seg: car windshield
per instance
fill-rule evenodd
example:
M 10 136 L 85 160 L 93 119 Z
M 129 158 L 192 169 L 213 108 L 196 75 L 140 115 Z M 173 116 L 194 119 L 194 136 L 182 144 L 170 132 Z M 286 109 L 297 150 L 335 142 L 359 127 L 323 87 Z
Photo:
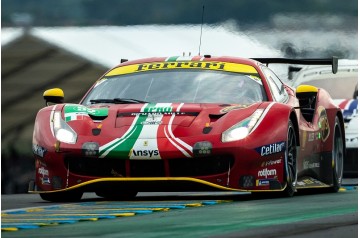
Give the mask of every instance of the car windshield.
M 133 100 L 132 103 L 136 103 L 136 100 L 143 102 L 154 102 L 158 103 L 163 102 L 173 103 L 177 102 L 190 103 L 227 103 L 238 104 L 258 102 L 266 100 L 266 95 L 261 81 L 258 77 L 237 73 L 209 70 L 164 70 L 160 71 L 152 71 L 106 77 L 100 80 L 89 93 L 81 104 L 88 105 L 95 103 L 115 103 L 124 99 L 126 101 Z

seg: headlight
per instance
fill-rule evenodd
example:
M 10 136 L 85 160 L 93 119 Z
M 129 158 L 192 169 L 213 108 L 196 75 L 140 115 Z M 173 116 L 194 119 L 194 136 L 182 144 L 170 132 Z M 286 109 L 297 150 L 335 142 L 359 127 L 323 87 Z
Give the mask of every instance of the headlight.
M 263 113 L 264 109 L 257 109 L 251 116 L 236 124 L 227 130 L 222 133 L 222 142 L 230 142 L 243 139 L 244 138 L 250 134 L 253 130 L 259 119 Z
M 55 111 L 53 117 L 53 127 L 55 138 L 61 142 L 63 142 L 71 144 L 75 144 L 77 139 L 77 135 L 75 131 L 62 119 L 60 111 Z

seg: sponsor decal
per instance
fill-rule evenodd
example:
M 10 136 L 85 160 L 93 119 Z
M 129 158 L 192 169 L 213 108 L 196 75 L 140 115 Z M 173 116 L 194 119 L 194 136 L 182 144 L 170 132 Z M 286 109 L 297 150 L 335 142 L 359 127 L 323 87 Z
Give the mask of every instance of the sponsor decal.
M 136 71 L 156 70 L 165 69 L 175 69 L 182 68 L 197 69 L 201 68 L 202 69 L 223 70 L 225 66 L 225 63 L 217 62 L 192 62 L 187 61 L 185 62 L 167 62 L 151 63 L 139 64 L 137 69 Z
M 315 136 L 314 133 L 309 133 L 308 141 L 310 142 L 314 141 Z
M 168 113 L 172 112 L 173 108 L 172 106 L 167 106 L 163 107 L 159 106 L 153 106 L 151 107 L 145 108 L 144 112 L 157 113 Z
M 325 142 L 329 136 L 330 134 L 330 128 L 328 119 L 325 108 L 321 106 L 320 106 L 317 111 L 319 117 L 318 122 L 318 126 L 320 130 L 321 136 L 322 141 Z
M 40 167 L 38 170 L 38 172 L 40 175 L 47 176 L 49 175 L 49 171 L 43 167 Z
M 268 178 L 268 176 L 276 176 L 277 174 L 277 173 L 276 169 L 271 169 L 265 168 L 259 171 L 258 172 L 258 177 L 263 177 Z
M 46 149 L 38 145 L 34 144 L 33 143 L 32 149 L 34 154 L 39 156 L 43 158 L 45 155 L 47 151 Z
M 40 167 L 37 172 L 39 172 L 37 173 L 43 176 L 38 179 L 40 179 L 42 184 L 45 185 L 49 185 L 50 183 L 49 175 L 49 171 L 45 168 L 44 167 Z
M 311 163 L 308 161 L 304 161 L 303 165 L 304 169 L 307 169 L 320 168 L 320 164 L 319 162 L 315 162 Z
M 144 116 L 150 116 L 154 118 L 154 117 L 159 116 L 168 115 L 185 116 L 183 115 L 190 116 L 196 116 L 200 113 L 198 112 L 132 112 L 130 113 L 119 113 L 118 112 L 117 117 L 127 117 Z
M 97 117 L 107 117 L 108 115 L 108 108 L 89 108 L 81 105 L 73 104 L 66 104 L 64 108 L 64 113 L 65 121 L 82 120 L 89 117 L 89 115 Z
M 51 184 L 50 181 L 49 177 L 44 177 L 40 179 L 43 186 L 44 185 L 50 185 Z
M 255 149 L 261 156 L 265 156 L 270 155 L 272 154 L 281 152 L 285 150 L 285 142 L 283 141 L 281 142 L 279 142 L 262 146 Z
M 158 125 L 162 124 L 162 121 L 151 120 L 147 120 L 140 123 L 143 125 Z
M 282 160 L 280 159 L 276 159 L 278 160 L 271 160 L 262 162 L 261 167 L 265 167 L 274 165 L 281 164 Z
M 254 76 L 259 77 L 257 70 L 252 66 L 244 64 L 233 63 L 225 62 L 220 62 L 190 61 L 184 60 L 180 61 L 170 60 L 166 62 L 158 62 L 129 65 L 118 67 L 112 70 L 105 75 L 105 78 L 110 76 L 126 74 L 142 72 L 156 70 L 162 70 L 185 69 L 197 69 L 212 70 L 233 72 L 253 75 Z M 97 83 L 101 83 L 100 79 Z
M 246 108 L 250 106 L 251 105 L 232 105 L 234 106 L 229 106 L 224 108 L 220 110 L 220 113 L 227 113 L 233 110 Z
M 159 155 L 159 151 L 157 150 L 136 150 L 132 149 L 131 152 L 132 150 L 132 155 L 136 157 L 148 157 L 150 158 L 154 156 L 158 156 Z
M 260 180 L 256 180 L 256 186 L 269 186 L 270 185 L 270 181 L 265 179 L 258 179 Z

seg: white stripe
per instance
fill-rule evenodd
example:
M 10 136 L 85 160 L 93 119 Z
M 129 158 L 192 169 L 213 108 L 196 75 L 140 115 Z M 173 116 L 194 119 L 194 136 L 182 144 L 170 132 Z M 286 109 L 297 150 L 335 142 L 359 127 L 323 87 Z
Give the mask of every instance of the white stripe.
M 54 113 L 57 105 L 54 105 L 52 109 L 51 108 L 50 119 L 49 117 L 50 121 L 50 126 L 51 132 L 53 136 L 54 138 L 55 136 L 53 128 L 53 123 L 54 125 L 53 121 Z
M 113 145 L 112 147 L 108 149 L 105 153 L 100 156 L 100 158 L 102 158 L 106 156 L 113 148 L 123 143 L 124 139 L 125 140 L 135 132 L 135 130 L 129 135 L 127 135 L 131 132 L 132 128 L 136 126 L 136 123 L 140 115 L 136 115 L 136 116 L 128 130 L 127 130 L 121 138 L 118 138 L 104 145 L 99 148 L 99 152 L 101 153 L 103 149 L 104 149 L 109 146 Z M 140 112 L 144 112 L 144 108 L 149 104 L 147 103 L 145 104 L 144 104 L 140 111 Z
M 178 61 L 191 61 L 193 57 L 194 56 L 180 56 L 175 60 Z
M 164 131 L 165 135 L 170 142 L 179 150 L 187 157 L 191 158 L 191 157 L 184 149 L 179 146 L 170 138 L 166 132 L 166 127 L 164 127 Z
M 170 137 L 176 141 L 178 143 L 187 149 L 192 153 L 192 148 L 191 146 L 187 144 L 183 141 L 178 138 L 175 137 L 171 129 L 172 124 L 175 117 L 175 115 L 174 113 L 171 117 L 171 118 L 167 127 L 169 132 Z M 185 103 L 181 103 L 178 107 L 176 111 L 177 112 L 179 112 L 181 108 L 184 104 Z
M 260 124 L 270 109 L 275 103 L 276 102 L 271 102 L 273 103 L 270 103 L 266 109 L 264 111 L 258 121 L 254 127 L 251 131 L 250 133 L 254 131 L 255 131 L 255 130 Z
M 117 140 L 115 141 L 120 141 L 120 142 L 116 144 L 111 147 L 105 152 L 100 156 L 98 157 L 100 158 L 104 158 L 111 150 L 120 145 L 130 137 L 136 130 L 132 130 L 134 131 L 127 136 L 125 137 L 127 138 L 116 139 L 113 141 Z

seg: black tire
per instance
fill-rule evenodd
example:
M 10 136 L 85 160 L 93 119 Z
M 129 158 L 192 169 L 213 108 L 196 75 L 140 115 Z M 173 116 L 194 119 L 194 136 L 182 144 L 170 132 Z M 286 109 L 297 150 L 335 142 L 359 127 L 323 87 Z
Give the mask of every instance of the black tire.
M 111 190 L 113 191 L 107 190 L 103 190 L 95 192 L 97 196 L 102 197 L 108 200 L 120 200 L 118 201 L 125 200 L 131 200 L 135 198 L 138 192 L 136 191 L 117 191 Z
M 71 191 L 61 192 L 45 193 L 41 193 L 39 194 L 42 199 L 47 201 L 54 202 L 75 202 L 80 201 L 83 194 L 83 192 L 82 191 L 74 190 L 69 190 Z
M 289 120 L 288 127 L 287 139 L 286 144 L 285 150 L 284 169 L 285 178 L 286 186 L 285 190 L 283 191 L 283 195 L 287 197 L 292 197 L 294 194 L 296 190 L 297 174 L 297 141 L 295 129 L 291 120 Z
M 338 192 L 341 186 L 343 174 L 343 169 L 344 153 L 345 151 L 343 139 L 342 132 L 340 124 L 338 117 L 336 117 L 334 127 L 333 145 L 332 154 L 332 166 L 333 184 L 331 188 L 328 190 L 331 192 Z

